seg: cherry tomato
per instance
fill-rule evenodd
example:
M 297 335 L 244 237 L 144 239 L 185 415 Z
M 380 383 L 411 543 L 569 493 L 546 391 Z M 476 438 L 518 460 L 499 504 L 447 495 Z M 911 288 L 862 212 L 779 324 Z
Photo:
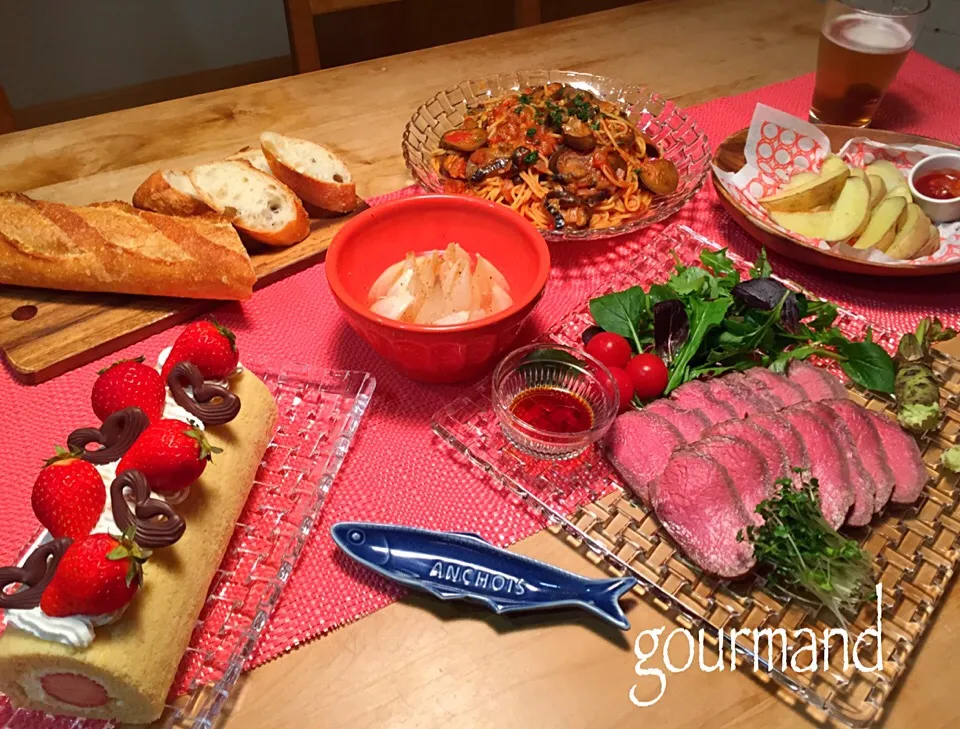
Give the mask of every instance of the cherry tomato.
M 668 383 L 669 375 L 666 365 L 655 353 L 642 353 L 632 357 L 626 366 L 626 371 L 630 377 L 638 397 L 643 400 L 649 400 L 662 395 Z
M 635 389 L 631 378 L 627 371 L 622 368 L 616 367 L 608 367 L 614 378 L 617 384 L 620 397 L 619 412 L 621 413 L 631 409 L 631 402 L 635 393 Z
M 632 355 L 632 349 L 626 339 L 618 334 L 607 332 L 597 334 L 590 339 L 586 346 L 585 351 L 609 367 L 625 368 Z

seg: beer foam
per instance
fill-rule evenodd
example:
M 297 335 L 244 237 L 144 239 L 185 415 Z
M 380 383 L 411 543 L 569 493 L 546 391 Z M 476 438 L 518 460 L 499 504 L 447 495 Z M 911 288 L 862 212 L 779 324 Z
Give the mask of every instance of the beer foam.
M 824 32 L 829 39 L 839 45 L 854 51 L 871 54 L 886 54 L 906 49 L 911 44 L 911 34 L 906 28 L 892 20 L 880 17 L 870 17 L 848 14 L 836 18 Z

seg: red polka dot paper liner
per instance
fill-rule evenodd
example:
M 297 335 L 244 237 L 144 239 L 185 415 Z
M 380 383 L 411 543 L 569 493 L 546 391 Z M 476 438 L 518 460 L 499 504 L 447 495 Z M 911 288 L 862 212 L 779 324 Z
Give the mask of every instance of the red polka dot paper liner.
M 826 158 L 833 152 L 828 138 L 815 126 L 787 113 L 763 104 L 757 104 L 749 129 L 745 147 L 746 166 L 734 174 L 714 168 L 719 178 L 734 199 L 755 216 L 784 235 L 802 244 L 840 253 L 847 257 L 877 262 L 903 265 L 904 261 L 897 261 L 876 249 L 858 250 L 845 243 L 832 245 L 821 239 L 808 238 L 779 225 L 758 201 L 776 192 L 794 175 L 807 171 L 817 172 Z M 857 137 L 850 140 L 835 153 L 851 165 L 862 168 L 878 160 L 889 160 L 906 176 L 914 165 L 928 156 L 951 150 L 930 145 L 883 145 L 864 137 Z M 960 222 L 939 225 L 942 245 L 934 254 L 911 260 L 912 265 L 937 265 L 960 259 Z

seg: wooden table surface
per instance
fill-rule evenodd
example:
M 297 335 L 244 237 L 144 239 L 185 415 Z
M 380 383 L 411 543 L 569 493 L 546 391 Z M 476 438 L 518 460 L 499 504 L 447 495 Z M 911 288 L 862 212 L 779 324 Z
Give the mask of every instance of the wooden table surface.
M 410 183 L 400 155 L 401 130 L 416 105 L 440 89 L 483 73 L 549 67 L 580 70 L 650 84 L 683 106 L 742 92 L 813 70 L 822 5 L 814 0 L 656 0 L 648 3 L 462 43 L 18 133 L 0 138 L 0 189 L 28 190 L 42 197 L 77 203 L 113 198 L 125 199 L 153 169 L 215 159 L 253 141 L 266 128 L 322 140 L 345 156 L 365 197 L 389 192 Z M 632 643 L 639 630 L 671 626 L 661 614 L 638 602 L 627 612 L 634 628 L 624 635 L 580 614 L 499 618 L 482 609 L 413 596 L 245 675 L 222 724 L 228 729 L 324 727 L 377 728 L 536 728 L 656 726 L 665 729 L 810 726 L 808 721 L 743 672 L 704 674 L 694 669 L 670 677 L 664 697 L 654 708 L 636 708 L 627 692 L 637 681 Z M 950 595 L 902 688 L 889 703 L 885 727 L 946 727 L 960 724 L 960 705 L 952 694 L 960 680 L 952 652 L 960 631 L 960 600 Z M 543 532 L 517 545 L 516 550 L 586 575 L 600 572 L 556 536 Z M 663 668 L 659 657 L 647 665 Z

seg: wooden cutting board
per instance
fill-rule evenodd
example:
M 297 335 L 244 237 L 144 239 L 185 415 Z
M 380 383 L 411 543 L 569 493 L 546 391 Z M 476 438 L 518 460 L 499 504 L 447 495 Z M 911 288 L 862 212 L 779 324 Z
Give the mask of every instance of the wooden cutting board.
M 224 303 L 219 301 L 68 292 L 0 285 L 0 346 L 12 371 L 18 379 L 30 384 L 39 383 L 113 352 Z M 362 202 L 357 211 L 348 216 L 311 219 L 311 233 L 304 241 L 286 248 L 259 247 L 250 250 L 258 288 L 305 269 L 320 259 L 345 221 L 369 205 Z

